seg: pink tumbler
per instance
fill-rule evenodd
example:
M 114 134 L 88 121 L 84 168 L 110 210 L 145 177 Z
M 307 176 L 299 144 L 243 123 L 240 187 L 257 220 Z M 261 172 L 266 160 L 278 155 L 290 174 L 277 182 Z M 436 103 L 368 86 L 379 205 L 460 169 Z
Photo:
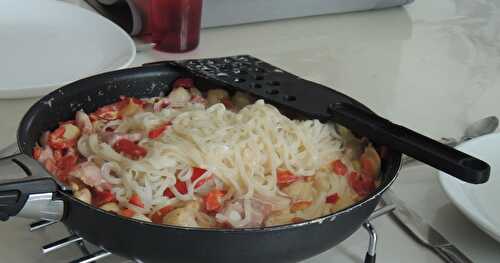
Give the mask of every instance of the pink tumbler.
M 167 52 L 172 52 L 176 53 L 189 51 L 197 47 L 199 42 L 202 7 L 202 0 L 151 0 L 151 22 L 152 40 L 156 45 L 156 49 Z

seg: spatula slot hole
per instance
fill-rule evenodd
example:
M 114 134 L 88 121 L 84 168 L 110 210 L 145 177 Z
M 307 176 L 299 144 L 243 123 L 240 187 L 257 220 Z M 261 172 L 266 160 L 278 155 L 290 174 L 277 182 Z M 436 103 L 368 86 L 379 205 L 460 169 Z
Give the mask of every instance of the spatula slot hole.
M 278 81 L 275 80 L 273 81 L 268 82 L 269 85 L 274 86 L 280 86 L 281 83 Z
M 279 94 L 279 90 L 275 89 L 270 89 L 272 90 L 267 90 L 266 93 L 270 95 L 274 95 Z

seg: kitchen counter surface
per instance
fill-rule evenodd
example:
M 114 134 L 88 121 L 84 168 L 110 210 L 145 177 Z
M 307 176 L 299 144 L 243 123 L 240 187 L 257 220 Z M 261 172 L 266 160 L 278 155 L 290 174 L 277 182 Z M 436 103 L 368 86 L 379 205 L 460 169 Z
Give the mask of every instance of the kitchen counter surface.
M 432 137 L 460 137 L 467 124 L 488 115 L 500 116 L 500 109 L 497 105 L 500 97 L 500 49 L 497 44 L 500 39 L 500 2 L 489 0 L 417 0 L 412 4 L 404 7 L 377 11 L 322 16 L 208 29 L 202 31 L 200 48 L 188 53 L 175 55 L 149 50 L 138 53 L 134 67 L 150 61 L 249 54 L 262 59 L 302 77 L 334 88 L 361 101 L 386 118 Z M 500 257 L 500 245 L 477 228 L 454 207 L 439 186 L 436 170 L 423 165 L 403 169 L 393 190 L 409 205 L 475 262 L 497 262 Z M 76 247 L 69 247 L 45 256 L 40 253 L 41 245 L 64 237 L 64 229 L 60 224 L 35 233 L 28 232 L 28 220 L 16 219 L 0 224 L 1 262 L 66 262 L 80 255 Z M 388 216 L 373 221 L 379 235 L 378 262 L 442 262 L 440 258 L 417 243 L 397 226 Z M 337 262 L 361 262 L 368 244 L 366 231 L 362 229 L 335 248 L 306 261 L 310 263 Z M 36 99 L 0 100 L 0 145 L 7 145 L 15 140 L 16 127 L 23 114 Z M 116 257 L 101 262 L 124 262 Z M 77 4 L 84 5 L 78 0 L 71 0 Z

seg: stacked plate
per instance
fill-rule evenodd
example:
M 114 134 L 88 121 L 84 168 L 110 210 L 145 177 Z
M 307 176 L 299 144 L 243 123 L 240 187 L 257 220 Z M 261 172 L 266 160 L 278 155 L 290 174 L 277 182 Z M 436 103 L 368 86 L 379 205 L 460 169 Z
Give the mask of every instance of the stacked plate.
M 119 27 L 105 18 L 93 12 L 71 4 L 53 0 L 1 0 L 0 5 L 0 56 L 0 98 L 15 98 L 40 96 L 60 86 L 87 76 L 103 72 L 127 67 L 135 57 L 135 46 L 133 40 Z

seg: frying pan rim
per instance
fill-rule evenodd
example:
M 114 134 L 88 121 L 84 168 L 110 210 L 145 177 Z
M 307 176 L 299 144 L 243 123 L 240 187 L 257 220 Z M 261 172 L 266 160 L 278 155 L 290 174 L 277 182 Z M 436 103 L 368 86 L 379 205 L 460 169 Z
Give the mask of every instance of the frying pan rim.
M 163 229 L 174 229 L 184 231 L 217 232 L 228 233 L 244 233 L 267 232 L 281 230 L 292 229 L 308 225 L 319 224 L 326 222 L 335 221 L 336 217 L 350 212 L 363 206 L 367 203 L 381 195 L 392 185 L 397 178 L 401 167 L 401 153 L 394 152 L 395 158 L 392 162 L 393 168 L 386 171 L 386 176 L 392 177 L 365 198 L 345 208 L 330 214 L 296 223 L 254 228 L 235 228 L 231 229 L 225 228 L 211 228 L 187 227 L 172 225 L 158 224 L 121 216 L 104 210 L 79 200 L 70 194 L 60 189 L 56 192 L 67 200 L 72 202 L 76 202 L 99 213 L 111 216 L 118 220 L 125 220 L 138 225 L 145 225 L 152 227 Z M 31 153 L 24 151 L 21 132 L 25 126 L 27 129 L 30 125 L 27 124 L 30 113 L 36 110 L 41 104 L 45 104 L 53 99 L 54 95 L 61 93 L 67 93 L 68 86 L 76 85 L 81 82 L 90 81 L 97 78 L 103 78 L 107 76 L 114 76 L 118 72 L 122 74 L 126 73 L 140 71 L 146 68 L 152 69 L 158 66 L 143 66 L 114 71 L 109 72 L 92 76 L 79 80 L 63 86 L 47 94 L 34 103 L 25 113 L 17 129 L 17 145 L 21 152 L 31 157 Z M 348 96 L 341 93 L 341 95 L 367 108 L 367 106 Z M 65 222 L 66 214 L 60 221 Z M 53 177 L 51 178 L 59 184 L 61 184 Z

